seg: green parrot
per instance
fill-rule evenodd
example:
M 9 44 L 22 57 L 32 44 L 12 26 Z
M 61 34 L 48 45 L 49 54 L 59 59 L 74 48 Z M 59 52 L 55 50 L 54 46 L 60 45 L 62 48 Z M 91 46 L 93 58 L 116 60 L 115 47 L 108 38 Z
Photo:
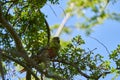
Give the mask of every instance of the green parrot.
M 31 60 L 32 58 L 36 63 L 36 65 L 42 62 L 45 64 L 46 68 L 48 68 L 50 64 L 50 59 L 54 59 L 57 55 L 58 57 L 58 53 L 60 48 L 60 41 L 59 37 L 53 37 L 50 42 L 45 48 L 41 49 L 39 53 L 37 55 L 31 56 Z M 23 69 L 19 72 L 22 73 L 26 70 L 24 69 Z
M 48 54 L 49 58 L 53 58 L 57 56 L 58 54 L 58 52 L 60 48 L 60 41 L 59 37 L 53 37 L 51 41 L 50 40 L 50 44 L 48 48 Z
M 58 56 L 58 52 L 60 48 L 60 42 L 59 37 L 53 37 L 49 44 L 47 46 L 40 50 L 40 52 L 36 55 L 32 57 L 37 58 L 34 60 L 38 62 L 36 63 L 44 62 L 44 60 L 56 58 L 54 57 Z

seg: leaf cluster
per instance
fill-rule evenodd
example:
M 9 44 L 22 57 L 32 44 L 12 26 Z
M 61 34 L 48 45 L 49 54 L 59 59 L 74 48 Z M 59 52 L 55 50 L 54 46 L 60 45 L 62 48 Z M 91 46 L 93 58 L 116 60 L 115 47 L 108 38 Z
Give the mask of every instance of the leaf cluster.
M 91 33 L 93 27 L 94 27 L 103 23 L 105 23 L 103 22 L 107 19 L 112 19 L 118 21 L 119 21 L 119 17 L 120 13 L 111 11 L 111 10 L 108 5 L 111 4 L 112 1 L 113 1 L 115 5 L 115 1 L 114 0 L 69 0 L 68 2 L 68 6 L 65 11 L 67 12 L 65 13 L 72 13 L 70 14 L 74 17 L 78 16 L 76 17 L 79 18 L 79 22 L 78 20 L 75 26 L 78 28 L 85 30 L 88 35 Z M 74 6 L 72 10 L 69 6 L 72 4 L 74 4 Z
M 72 39 L 70 43 L 64 48 L 61 49 L 58 57 L 54 60 L 51 61 L 53 61 L 51 65 L 51 73 L 53 70 L 53 74 L 55 72 L 60 75 L 61 75 L 65 78 L 71 80 L 75 77 L 73 76 L 79 75 L 79 74 L 83 76 L 88 79 L 98 79 L 102 76 L 104 72 L 109 71 L 110 67 L 110 63 L 109 61 L 105 61 L 103 60 L 103 56 L 99 54 L 95 54 L 94 51 L 96 49 L 86 51 L 86 50 L 81 48 L 81 45 L 85 44 L 84 40 L 82 40 L 81 36 L 76 36 L 76 37 Z

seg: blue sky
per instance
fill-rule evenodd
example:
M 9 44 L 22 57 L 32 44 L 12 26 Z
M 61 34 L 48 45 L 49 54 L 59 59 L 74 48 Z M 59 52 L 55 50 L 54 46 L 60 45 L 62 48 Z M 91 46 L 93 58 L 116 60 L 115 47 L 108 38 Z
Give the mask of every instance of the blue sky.
M 90 36 L 94 37 L 104 44 L 108 49 L 110 52 L 115 49 L 116 49 L 117 45 L 120 44 L 120 36 L 119 38 L 120 32 L 120 22 L 118 22 L 114 20 L 112 20 L 108 19 L 104 21 L 104 23 L 93 28 L 93 31 Z M 47 4 L 42 10 L 48 17 L 47 20 L 50 25 L 53 25 L 57 23 L 61 23 L 63 19 L 62 14 L 63 14 L 63 10 L 62 9 L 63 9 L 65 9 L 67 0 L 61 0 L 60 5 L 57 5 L 51 6 L 53 10 L 49 7 Z M 93 39 L 89 38 L 91 37 L 86 36 L 84 31 L 80 29 L 81 30 L 72 29 L 75 30 L 73 34 L 72 35 L 68 35 L 66 39 L 70 39 L 75 36 L 77 35 L 81 35 L 83 39 L 84 39 L 86 43 L 86 44 L 82 47 L 86 49 L 88 48 L 92 50 L 92 49 L 96 48 L 98 49 L 94 51 L 97 53 L 99 53 L 105 57 L 105 58 L 109 58 L 107 57 L 108 55 L 108 54 L 104 47 L 99 43 Z M 110 9 L 110 11 L 116 12 L 120 12 L 120 6 L 119 8 L 120 1 L 119 1 L 115 4 L 110 3 L 110 4 L 106 7 Z M 72 18 L 67 22 L 66 26 L 67 24 L 68 26 L 72 24 L 75 24 L 76 18 Z M 112 78 L 114 76 L 112 75 L 108 75 L 107 77 L 103 79 L 102 78 L 99 80 L 107 80 Z M 82 79 L 82 77 L 76 77 L 76 79 L 74 80 Z M 53 13 L 54 10 L 57 15 L 56 17 L 54 13 L 54 11 Z M 60 37 L 64 36 L 66 35 L 63 35 Z M 61 6 L 63 8 L 61 9 Z M 118 80 L 118 79 L 119 78 L 115 79 Z

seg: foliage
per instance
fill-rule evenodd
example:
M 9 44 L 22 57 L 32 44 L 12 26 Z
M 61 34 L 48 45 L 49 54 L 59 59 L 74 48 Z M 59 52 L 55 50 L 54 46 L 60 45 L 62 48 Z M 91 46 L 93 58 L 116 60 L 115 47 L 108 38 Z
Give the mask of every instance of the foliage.
M 120 55 L 119 57 L 120 51 L 120 45 L 117 46 L 119 47 L 115 48 L 117 49 L 113 51 L 111 55 L 110 53 L 110 58 L 114 61 L 115 61 L 117 69 L 118 68 L 120 68 Z
M 78 20 L 75 26 L 81 29 L 83 29 L 87 31 L 85 32 L 89 35 L 91 33 L 92 29 L 92 27 L 96 27 L 94 26 L 99 25 L 103 23 L 104 23 L 105 20 L 109 18 L 109 19 L 113 19 L 118 21 L 120 19 L 118 15 L 120 15 L 120 14 L 113 12 L 109 11 L 111 10 L 107 8 L 107 5 L 111 4 L 111 2 L 114 2 L 115 4 L 115 0 L 69 0 L 68 5 L 67 9 L 66 7 L 66 12 L 72 12 L 70 13 L 74 16 L 72 17 L 77 17 L 75 16 L 79 17 L 79 22 Z M 71 5 L 71 3 L 74 4 L 74 8 L 72 10 L 69 6 Z
M 49 26 L 46 20 L 46 15 L 43 14 L 40 9 L 48 2 L 52 4 L 58 4 L 60 0 L 1 0 L 0 3 L 0 63 L 1 61 L 0 66 L 1 78 L 4 80 L 8 78 L 8 77 L 4 79 L 4 76 L 8 75 L 8 72 L 12 72 L 15 77 L 17 75 L 9 68 L 8 67 L 12 66 L 16 67 L 20 66 L 24 67 L 27 71 L 26 78 L 26 80 L 31 80 L 31 74 L 32 76 L 32 80 L 34 79 L 39 80 L 38 78 L 42 77 L 42 75 L 45 75 L 45 78 L 49 78 L 55 80 L 73 80 L 74 76 L 79 75 L 80 75 L 88 79 L 98 80 L 99 78 L 104 77 L 108 74 L 113 73 L 119 74 L 120 72 L 120 55 L 119 57 L 120 49 L 120 45 L 118 45 L 118 48 L 112 52 L 109 56 L 110 60 L 104 60 L 102 55 L 93 52 L 97 49 L 90 50 L 90 49 L 86 50 L 82 48 L 82 45 L 85 45 L 84 39 L 83 41 L 80 35 L 79 35 L 75 37 L 69 42 L 65 43 L 64 48 L 61 44 L 61 48 L 57 57 L 53 59 L 50 59 L 50 64 L 48 70 L 48 72 L 44 72 L 43 66 L 42 63 L 38 64 L 39 65 L 34 64 L 36 63 L 31 57 L 32 55 L 36 55 L 40 52 L 42 48 L 48 46 L 50 38 L 50 31 Z M 105 19 L 109 17 L 113 19 L 119 20 L 118 16 L 120 15 L 116 13 L 110 13 L 105 10 L 106 7 L 109 2 L 109 0 L 69 0 L 68 5 L 66 9 L 66 13 L 70 13 L 72 17 L 73 16 L 76 15 L 80 17 L 81 23 L 77 25 L 81 28 L 89 30 L 92 27 L 99 24 L 103 23 Z M 63 31 L 67 33 L 71 31 L 68 26 Z M 111 67 L 111 62 L 115 62 L 116 67 Z M 69 8 L 70 4 L 74 3 L 74 7 L 73 9 Z M 55 25 L 52 29 L 53 30 L 57 29 L 59 25 Z M 83 12 L 85 11 L 92 13 L 93 13 L 91 16 L 90 14 Z M 16 73 L 19 72 L 18 70 Z

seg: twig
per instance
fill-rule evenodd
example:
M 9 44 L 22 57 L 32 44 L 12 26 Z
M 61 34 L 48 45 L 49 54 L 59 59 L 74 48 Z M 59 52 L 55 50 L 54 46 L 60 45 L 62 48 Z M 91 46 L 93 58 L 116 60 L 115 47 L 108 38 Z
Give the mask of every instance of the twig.
M 106 75 L 112 73 L 109 71 L 105 72 L 104 72 L 100 74 L 97 78 L 99 79 L 102 75 Z
M 64 15 L 66 15 L 66 13 L 62 7 L 60 6 L 59 6 L 61 10 L 62 10 Z
M 106 50 L 109 55 L 110 55 L 110 53 L 107 47 L 101 42 L 97 39 L 93 37 L 89 36 L 91 38 L 95 40 L 103 46 Z
M 8 13 L 11 8 L 14 4 L 13 2 L 8 8 L 6 13 L 5 16 L 8 16 Z
M 1 5 L 6 5 L 4 4 L 11 3 L 12 2 L 12 3 L 16 1 L 7 1 L 4 2 L 0 1 L 1 3 Z
M 55 32 L 55 37 L 59 37 L 65 24 L 70 17 L 71 15 L 70 11 L 69 13 L 67 13 L 59 27 L 56 33 Z M 74 3 L 71 3 L 70 8 L 71 6 L 71 10 L 74 6 Z
M 57 15 L 54 10 L 51 6 L 52 5 L 47 4 L 53 12 L 57 18 Z

